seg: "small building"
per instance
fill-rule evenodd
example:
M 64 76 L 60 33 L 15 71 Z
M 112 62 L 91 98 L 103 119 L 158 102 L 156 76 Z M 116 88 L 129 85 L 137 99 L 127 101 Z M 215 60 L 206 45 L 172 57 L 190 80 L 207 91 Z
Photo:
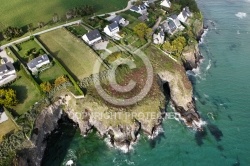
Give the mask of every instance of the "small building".
M 119 27 L 117 23 L 116 22 L 112 22 L 114 23 L 108 25 L 104 28 L 104 32 L 109 36 L 113 36 L 119 32 Z
M 163 0 L 160 5 L 164 7 L 169 8 L 171 7 L 171 2 L 168 0 Z
M 50 63 L 50 61 L 47 55 L 45 54 L 40 56 L 39 56 L 33 59 L 29 62 L 28 61 L 27 65 L 30 71 L 32 71 L 32 73 L 35 73 L 39 71 L 39 67 L 40 68 L 45 65 Z
M 119 15 L 116 16 L 112 19 L 110 20 L 113 24 L 114 22 L 121 26 L 125 26 L 127 23 L 127 22 L 124 18 Z
M 145 14 L 147 14 L 147 6 L 144 4 L 137 6 L 133 6 L 129 9 L 132 11 L 142 15 Z
M 174 34 L 174 33 L 177 29 L 177 27 L 173 20 L 168 20 L 168 28 L 169 26 L 168 33 L 170 34 Z
M 175 14 L 173 15 L 171 15 L 168 19 L 168 20 L 172 20 L 178 29 L 179 28 L 182 26 L 179 20 L 177 15 Z
M 158 34 L 154 34 L 153 36 L 153 40 L 154 44 L 163 44 L 164 42 L 165 35 L 162 29 Z
M 174 33 L 177 29 L 177 28 L 173 20 L 171 19 L 167 19 L 169 20 L 165 20 L 160 26 L 160 27 L 163 31 L 164 32 L 165 32 L 172 35 L 173 33 L 174 35 Z
M 184 23 L 187 21 L 188 17 L 191 17 L 192 13 L 190 12 L 189 7 L 187 7 L 183 8 L 183 9 L 180 13 L 177 18 L 180 19 L 178 20 Z
M 7 62 L 7 63 L 1 65 L 0 68 L 0 86 L 4 85 L 16 79 L 17 76 L 16 73 L 15 69 L 12 63 L 11 62 Z
M 2 107 L 0 104 L 0 124 L 8 120 L 8 117 L 4 111 L 3 105 Z
M 86 34 L 82 36 L 82 38 L 87 44 L 92 45 L 97 42 L 101 40 L 102 40 L 101 36 L 98 30 L 94 29 L 96 30 L 93 30 Z

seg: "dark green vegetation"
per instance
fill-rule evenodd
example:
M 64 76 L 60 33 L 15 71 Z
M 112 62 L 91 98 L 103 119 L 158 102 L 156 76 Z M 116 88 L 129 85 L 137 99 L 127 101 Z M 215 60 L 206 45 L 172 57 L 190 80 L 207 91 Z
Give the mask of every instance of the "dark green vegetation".
M 28 0 L 30 1 L 16 0 L 12 1 L 8 0 L 1 0 L 0 12 L 1 13 L 0 18 L 0 30 L 8 26 L 16 26 L 21 27 L 33 23 L 35 27 L 40 22 L 47 22 L 53 19 L 55 12 L 61 19 L 65 17 L 66 13 L 71 9 L 73 9 L 76 7 L 82 7 L 86 5 L 92 6 L 94 8 L 95 14 L 100 14 L 115 11 L 126 7 L 127 3 L 127 0 L 109 0 L 107 4 L 107 0 L 41 0 L 43 1 L 37 0 Z

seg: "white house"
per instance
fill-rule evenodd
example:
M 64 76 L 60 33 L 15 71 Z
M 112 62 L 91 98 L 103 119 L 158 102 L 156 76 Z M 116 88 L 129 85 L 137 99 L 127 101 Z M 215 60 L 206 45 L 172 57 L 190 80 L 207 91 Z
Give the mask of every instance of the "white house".
M 164 43 L 164 39 L 165 35 L 163 31 L 161 30 L 158 34 L 154 34 L 153 37 L 153 42 L 156 44 L 163 44 Z
M 179 17 L 175 14 L 171 16 L 168 18 L 168 19 L 173 21 L 177 28 L 181 28 L 182 26 L 178 18 L 176 17 Z
M 177 18 L 180 19 L 178 20 L 184 23 L 187 21 L 188 17 L 191 17 L 192 14 L 191 13 L 189 9 L 189 7 L 187 7 L 183 8 L 183 9 L 180 13 Z
M 104 31 L 107 35 L 112 37 L 113 36 L 118 33 L 116 32 L 119 32 L 119 27 L 117 23 L 116 22 L 112 22 L 114 23 L 107 25 L 104 29 Z
M 147 6 L 144 4 L 137 6 L 133 6 L 129 9 L 132 11 L 140 14 L 142 14 L 140 15 L 147 14 Z
M 31 69 L 32 73 L 34 73 L 38 72 L 39 68 L 40 68 L 45 65 L 50 63 L 50 61 L 47 55 L 45 54 L 40 56 L 39 56 L 33 59 L 28 63 L 27 64 L 27 65 L 30 71 Z
M 12 63 L 10 62 L 3 64 L 0 66 L 0 86 L 1 86 L 10 82 L 16 79 L 17 76 L 16 73 L 15 69 Z
M 92 45 L 97 42 L 101 40 L 102 40 L 101 36 L 98 30 L 95 30 L 91 31 L 88 33 L 82 36 L 82 38 L 87 44 Z
M 171 6 L 171 2 L 168 0 L 163 0 L 160 5 L 166 7 L 166 8 L 170 8 Z

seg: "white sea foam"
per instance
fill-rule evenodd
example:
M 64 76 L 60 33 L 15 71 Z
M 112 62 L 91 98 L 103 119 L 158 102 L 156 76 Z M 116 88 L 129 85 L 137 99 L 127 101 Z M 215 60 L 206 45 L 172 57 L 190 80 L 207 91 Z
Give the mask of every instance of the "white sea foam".
M 241 31 L 237 30 L 237 34 L 240 34 L 240 32 Z
M 243 12 L 239 12 L 234 15 L 240 19 L 244 19 L 243 18 L 247 17 L 247 14 Z
M 160 126 L 158 126 L 154 132 L 153 135 L 147 137 L 150 139 L 153 139 L 157 137 L 160 133 L 164 133 L 164 131 L 162 127 Z
M 204 95 L 205 98 L 209 98 L 209 95 L 205 94 Z
M 207 67 L 206 66 L 206 71 L 208 71 L 211 67 L 211 60 L 209 60 L 209 63 Z
M 204 43 L 204 39 L 207 33 L 208 33 L 208 29 L 204 29 L 204 33 L 203 33 L 199 42 L 199 44 L 200 44 Z

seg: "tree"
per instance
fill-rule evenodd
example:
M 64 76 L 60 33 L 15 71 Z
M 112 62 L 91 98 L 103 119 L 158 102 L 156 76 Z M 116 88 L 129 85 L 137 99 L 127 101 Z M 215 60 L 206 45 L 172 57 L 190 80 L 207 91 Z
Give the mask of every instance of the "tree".
M 54 82 L 54 86 L 58 86 L 64 83 L 69 81 L 67 77 L 65 76 L 61 76 L 57 78 Z
M 152 29 L 148 27 L 145 23 L 140 23 L 136 25 L 133 29 L 135 33 L 136 33 L 139 38 L 144 39 L 142 38 L 147 38 L 147 39 L 151 36 L 152 32 Z
M 32 23 L 31 23 L 27 25 L 27 28 L 29 32 L 33 31 L 34 27 Z
M 21 28 L 13 27 L 10 26 L 8 27 L 5 29 L 4 28 L 3 35 L 5 39 L 9 40 L 15 37 L 20 37 L 23 33 L 22 29 Z
M 38 22 L 38 27 L 40 28 L 44 27 L 45 23 L 43 22 Z
M 0 105 L 2 105 L 6 107 L 8 107 L 15 106 L 18 102 L 16 96 L 16 91 L 12 89 L 8 88 L 9 89 L 0 89 Z
M 54 13 L 53 18 L 54 19 L 52 19 L 54 23 L 58 22 L 59 21 L 59 17 L 57 13 Z
M 170 42 L 168 41 L 166 41 L 162 46 L 163 50 L 165 51 L 172 52 L 173 50 L 173 48 Z
M 40 84 L 40 86 L 43 92 L 50 92 L 52 88 L 52 84 L 51 86 L 50 82 L 44 82 Z
M 173 53 L 177 56 L 181 55 L 182 52 L 184 48 L 187 44 L 186 39 L 182 36 L 177 37 L 175 40 L 174 40 L 171 42 L 168 41 L 164 43 L 162 47 L 163 49 L 163 50 L 167 51 L 171 53 Z

